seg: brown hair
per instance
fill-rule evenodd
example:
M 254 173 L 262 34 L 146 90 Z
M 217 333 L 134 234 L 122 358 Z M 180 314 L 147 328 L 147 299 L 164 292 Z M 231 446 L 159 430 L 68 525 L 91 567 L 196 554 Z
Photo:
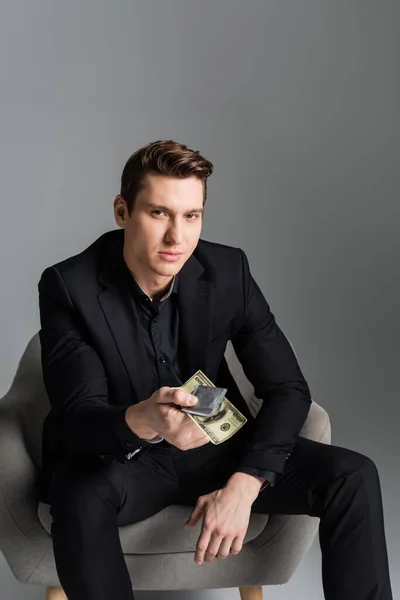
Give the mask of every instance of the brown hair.
M 213 173 L 213 165 L 196 151 L 190 149 L 186 146 L 172 140 L 159 140 L 151 143 L 139 149 L 130 156 L 123 170 L 121 180 L 121 195 L 126 201 L 129 215 L 131 214 L 137 194 L 141 188 L 144 178 L 148 173 L 172 176 L 179 178 L 194 176 L 203 182 L 204 190 L 204 205 L 207 197 L 207 178 Z

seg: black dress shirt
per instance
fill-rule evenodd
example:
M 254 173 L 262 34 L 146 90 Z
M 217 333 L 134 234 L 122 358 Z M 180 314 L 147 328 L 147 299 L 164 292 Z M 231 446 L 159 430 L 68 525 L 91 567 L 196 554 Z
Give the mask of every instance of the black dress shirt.
M 144 345 L 148 363 L 151 367 L 152 375 L 152 388 L 154 392 L 162 386 L 179 387 L 185 383 L 182 379 L 182 373 L 180 368 L 179 345 L 179 324 L 178 297 L 179 273 L 175 275 L 169 289 L 161 298 L 150 298 L 135 280 L 124 261 L 123 268 L 132 301 L 136 303 L 140 319 L 141 335 Z M 269 484 L 274 485 L 277 474 L 271 471 L 261 471 L 257 469 L 248 469 L 244 467 L 237 470 L 261 478 L 265 480 L 262 486 L 261 490 Z M 160 443 L 164 446 L 172 446 L 159 435 L 147 442 L 150 444 L 155 443 Z M 130 460 L 140 449 L 126 455 Z

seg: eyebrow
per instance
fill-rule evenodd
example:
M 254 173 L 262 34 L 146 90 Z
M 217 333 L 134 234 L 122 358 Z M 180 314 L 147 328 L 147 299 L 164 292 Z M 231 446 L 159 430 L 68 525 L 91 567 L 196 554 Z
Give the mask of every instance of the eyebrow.
M 148 203 L 147 207 L 151 208 L 161 210 L 169 214 L 173 212 L 168 207 L 161 205 L 160 205 L 153 203 Z M 204 212 L 204 208 L 194 208 L 194 209 L 187 211 L 186 215 L 187 214 L 194 213 L 202 213 Z

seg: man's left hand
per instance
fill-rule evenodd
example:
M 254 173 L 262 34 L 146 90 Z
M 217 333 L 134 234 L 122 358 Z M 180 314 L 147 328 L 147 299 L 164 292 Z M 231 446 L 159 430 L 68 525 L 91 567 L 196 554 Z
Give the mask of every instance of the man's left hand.
M 212 562 L 215 557 L 224 559 L 231 554 L 236 555 L 241 551 L 245 535 L 248 527 L 251 511 L 251 506 L 258 494 L 261 483 L 252 477 L 251 478 L 256 484 L 256 488 L 242 485 L 242 478 L 239 485 L 235 485 L 234 478 L 223 488 L 199 497 L 195 507 L 186 523 L 184 528 L 193 527 L 204 515 L 200 537 L 196 545 L 195 560 L 197 564 L 208 563 Z M 243 475 L 245 479 L 249 476 Z

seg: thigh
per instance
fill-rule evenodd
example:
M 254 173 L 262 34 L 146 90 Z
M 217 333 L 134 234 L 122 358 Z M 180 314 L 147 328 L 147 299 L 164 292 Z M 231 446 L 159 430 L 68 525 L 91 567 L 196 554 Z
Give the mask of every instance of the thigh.
M 136 461 L 129 461 L 124 465 L 123 492 L 123 500 L 118 517 L 118 525 L 132 524 L 145 519 L 157 513 L 167 506 L 177 503 L 179 496 L 179 485 L 173 461 L 170 454 L 164 454 L 155 456 L 148 452 Z
M 320 443 L 300 436 L 286 464 L 284 472 L 278 478 L 274 486 L 265 488 L 259 495 L 252 506 L 252 512 L 272 514 L 306 514 L 320 517 L 324 510 L 326 497 L 334 481 L 369 469 L 375 466 L 368 457 L 355 451 L 342 447 Z
M 89 521 L 91 517 L 95 520 L 101 519 L 103 514 L 111 510 L 116 516 L 118 526 L 130 524 L 146 519 L 176 501 L 178 496 L 178 485 L 171 458 L 166 455 L 155 459 L 149 452 L 140 458 L 122 463 L 115 460 L 103 460 L 91 458 L 68 459 L 59 464 L 54 473 L 50 487 L 51 513 L 56 516 L 80 518 Z

